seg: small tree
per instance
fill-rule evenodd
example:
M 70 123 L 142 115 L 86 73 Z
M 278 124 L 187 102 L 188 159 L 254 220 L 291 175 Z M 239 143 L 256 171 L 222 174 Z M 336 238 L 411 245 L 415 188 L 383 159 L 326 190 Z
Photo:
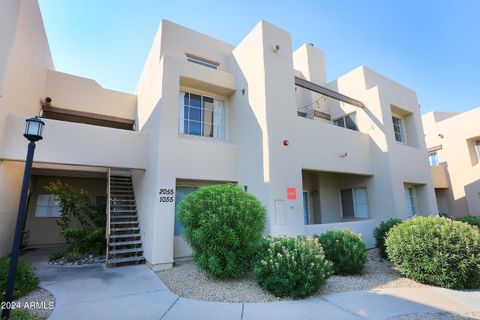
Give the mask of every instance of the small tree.
M 179 218 L 184 227 L 184 237 L 192 248 L 194 261 L 201 268 L 218 278 L 233 278 L 240 277 L 251 268 L 252 260 L 259 248 L 265 223 L 265 210 L 259 201 L 252 195 L 246 192 L 236 185 L 226 184 L 201 187 L 195 192 L 188 195 L 179 205 Z
M 61 229 L 67 243 L 67 246 L 61 254 L 69 258 L 74 259 L 80 255 L 91 254 L 95 254 L 99 255 L 104 253 L 106 245 L 105 235 L 106 229 L 106 214 L 105 207 L 100 207 L 93 204 L 87 192 L 82 189 L 78 190 L 69 185 L 58 180 L 49 184 L 45 189 L 58 197 L 61 215 L 57 222 Z M 81 226 L 71 226 L 72 223 L 76 218 Z

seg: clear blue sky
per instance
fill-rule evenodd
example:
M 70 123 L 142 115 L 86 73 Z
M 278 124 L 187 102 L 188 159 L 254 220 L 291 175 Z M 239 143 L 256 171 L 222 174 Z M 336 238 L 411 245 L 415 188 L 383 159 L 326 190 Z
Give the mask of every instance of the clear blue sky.
M 306 42 L 312 42 L 325 53 L 329 81 L 360 65 L 365 65 L 417 91 L 422 108 L 422 114 L 431 110 L 464 111 L 480 105 L 480 1 L 470 0 L 446 1 L 393 0 L 363 1 L 300 1 L 171 1 L 149 0 L 39 0 L 55 65 L 57 70 L 96 79 L 103 87 L 133 93 L 160 19 L 167 19 L 236 45 L 260 19 L 264 19 L 290 32 L 292 36 L 294 49 Z

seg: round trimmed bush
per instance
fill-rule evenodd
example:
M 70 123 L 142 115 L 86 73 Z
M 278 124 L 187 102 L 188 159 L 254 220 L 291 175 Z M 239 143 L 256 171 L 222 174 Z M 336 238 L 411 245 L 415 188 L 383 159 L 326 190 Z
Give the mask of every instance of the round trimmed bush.
M 403 222 L 402 221 L 401 219 L 394 218 L 390 218 L 390 219 L 381 222 L 374 230 L 374 236 L 376 241 L 376 245 L 379 250 L 379 253 L 382 257 L 387 258 L 385 241 L 386 239 L 387 234 L 391 228 Z
M 258 285 L 269 292 L 278 297 L 285 297 L 302 298 L 310 295 L 316 292 L 325 281 L 329 278 L 333 271 L 331 262 L 326 259 L 322 247 L 316 238 L 301 236 L 297 238 L 279 236 L 281 237 L 268 237 L 263 243 L 259 253 L 255 259 L 253 271 Z
M 480 233 L 478 229 L 467 224 L 438 216 L 436 217 L 417 217 L 407 220 L 391 229 L 386 239 L 387 253 L 390 259 L 401 273 L 410 278 L 423 283 L 449 288 L 478 288 L 480 284 Z
M 178 212 L 180 221 L 184 227 L 184 237 L 193 249 L 193 259 L 197 266 L 217 278 L 238 278 L 251 269 L 252 261 L 260 245 L 265 223 L 265 210 L 259 201 L 252 195 L 233 184 L 224 184 L 201 187 L 196 191 L 190 194 L 180 202 Z
M 476 227 L 480 228 L 480 217 L 476 216 L 463 216 L 455 219 L 457 221 L 463 222 Z
M 343 275 L 361 274 L 363 270 L 367 259 L 367 249 L 360 235 L 353 232 L 348 229 L 344 229 L 343 231 L 338 230 L 330 231 L 315 236 L 319 241 L 325 253 L 326 258 L 333 263 L 334 274 Z
M 16 277 L 13 295 L 14 299 L 17 299 L 27 294 L 38 286 L 39 282 L 37 275 L 35 274 L 31 265 L 21 258 L 18 261 Z M 6 292 L 6 285 L 8 276 L 10 259 L 8 258 L 2 258 L 0 261 L 0 301 L 3 301 L 4 296 Z

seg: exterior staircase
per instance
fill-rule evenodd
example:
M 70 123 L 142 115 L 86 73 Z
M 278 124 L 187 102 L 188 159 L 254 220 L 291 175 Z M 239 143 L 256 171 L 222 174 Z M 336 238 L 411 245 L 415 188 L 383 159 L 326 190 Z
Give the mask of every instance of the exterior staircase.
M 135 198 L 131 176 L 119 175 L 111 175 L 109 170 L 108 189 L 109 207 L 107 204 L 107 256 L 106 263 L 108 267 L 114 267 L 118 266 L 143 263 L 145 262 L 137 213 Z

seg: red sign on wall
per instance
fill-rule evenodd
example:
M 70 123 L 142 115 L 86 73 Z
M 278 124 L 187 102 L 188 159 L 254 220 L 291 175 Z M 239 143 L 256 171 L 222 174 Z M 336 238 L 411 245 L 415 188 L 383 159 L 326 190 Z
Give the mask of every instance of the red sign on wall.
M 296 188 L 287 188 L 287 199 L 290 200 L 296 200 Z

